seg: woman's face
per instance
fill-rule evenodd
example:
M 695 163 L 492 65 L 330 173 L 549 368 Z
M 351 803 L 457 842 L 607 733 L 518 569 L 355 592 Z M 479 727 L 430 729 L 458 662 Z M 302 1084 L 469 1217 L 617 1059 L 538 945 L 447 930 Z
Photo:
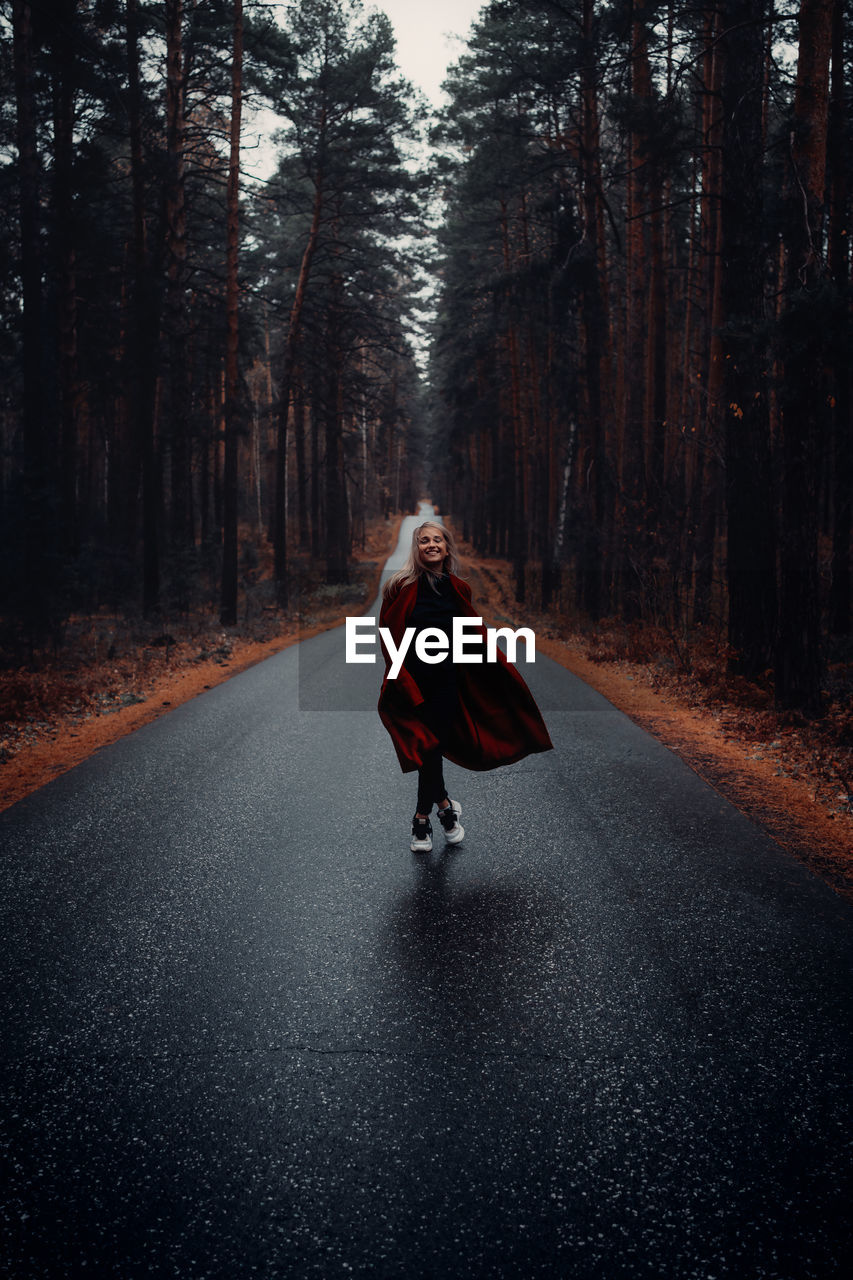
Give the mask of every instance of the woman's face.
M 428 526 L 420 530 L 417 539 L 418 552 L 422 566 L 433 571 L 439 571 L 442 567 L 448 552 L 446 539 L 441 529 L 436 526 Z

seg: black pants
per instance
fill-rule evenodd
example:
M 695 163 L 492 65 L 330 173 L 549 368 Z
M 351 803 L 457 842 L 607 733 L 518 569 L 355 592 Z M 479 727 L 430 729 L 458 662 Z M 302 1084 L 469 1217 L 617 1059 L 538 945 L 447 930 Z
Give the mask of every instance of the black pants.
M 443 775 L 443 746 L 458 709 L 458 694 L 452 666 L 446 672 L 441 665 L 425 675 L 421 673 L 421 689 L 426 700 L 419 709 L 421 717 L 439 740 L 439 745 L 426 755 L 418 773 L 417 813 L 429 814 L 434 804 L 438 804 L 448 796 Z

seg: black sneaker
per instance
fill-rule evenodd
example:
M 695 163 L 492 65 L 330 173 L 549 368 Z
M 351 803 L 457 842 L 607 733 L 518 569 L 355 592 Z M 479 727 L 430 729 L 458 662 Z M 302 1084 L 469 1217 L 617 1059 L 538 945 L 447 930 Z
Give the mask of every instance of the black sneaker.
M 412 837 L 410 846 L 412 853 L 427 852 L 432 851 L 432 828 L 429 818 L 420 818 L 414 816 L 412 826 Z
M 464 837 L 464 829 L 458 821 L 458 816 L 461 812 L 461 804 L 457 801 L 451 800 L 446 808 L 438 810 L 439 819 L 444 830 L 446 841 L 450 844 L 458 844 Z

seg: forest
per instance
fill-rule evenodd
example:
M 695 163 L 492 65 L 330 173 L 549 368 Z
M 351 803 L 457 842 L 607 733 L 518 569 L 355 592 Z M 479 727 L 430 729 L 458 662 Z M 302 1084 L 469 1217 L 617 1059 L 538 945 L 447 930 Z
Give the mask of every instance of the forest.
M 851 115 L 850 22 L 841 0 L 726 0 L 695 6 L 657 0 L 492 0 L 481 8 L 466 48 L 447 74 L 448 105 L 434 112 L 398 71 L 390 20 L 357 0 L 39 0 L 5 0 L 0 7 L 4 90 L 0 126 L 0 308 L 0 651 L 7 666 L 30 662 L 57 644 L 69 617 L 109 611 L 165 620 L 201 610 L 234 627 L 253 608 L 287 613 L 307 583 L 347 584 L 354 552 L 372 523 L 430 497 L 479 556 L 509 559 L 516 603 L 586 627 L 608 618 L 662 628 L 686 652 L 697 635 L 713 636 L 731 671 L 770 691 L 778 708 L 820 716 L 828 663 L 851 658 Z M 253 147 L 270 153 L 269 177 L 252 176 Z

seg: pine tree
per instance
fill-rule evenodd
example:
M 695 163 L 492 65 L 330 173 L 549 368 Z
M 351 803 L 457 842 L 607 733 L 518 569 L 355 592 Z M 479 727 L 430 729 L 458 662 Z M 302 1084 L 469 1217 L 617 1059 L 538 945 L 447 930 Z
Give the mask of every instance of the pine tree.
M 326 0 L 302 0 L 288 28 L 297 53 L 298 71 L 280 105 L 289 122 L 284 138 L 286 151 L 279 178 L 282 202 L 292 202 L 284 221 L 300 231 L 298 263 L 289 309 L 279 381 L 278 451 L 274 531 L 276 574 L 280 603 L 287 599 L 286 513 L 288 428 L 297 368 L 313 390 L 313 423 L 323 422 L 324 489 L 323 550 L 328 582 L 346 581 L 350 533 L 343 453 L 349 371 L 353 348 L 352 324 L 359 307 L 351 286 L 356 264 L 375 249 L 388 255 L 387 240 L 416 215 L 416 181 L 404 167 L 401 149 L 416 127 L 408 104 L 411 88 L 397 76 L 393 61 L 393 40 L 389 20 L 376 13 L 365 18 L 359 3 L 333 4 Z M 302 339 L 307 314 L 324 355 L 323 377 L 308 367 L 311 358 Z

